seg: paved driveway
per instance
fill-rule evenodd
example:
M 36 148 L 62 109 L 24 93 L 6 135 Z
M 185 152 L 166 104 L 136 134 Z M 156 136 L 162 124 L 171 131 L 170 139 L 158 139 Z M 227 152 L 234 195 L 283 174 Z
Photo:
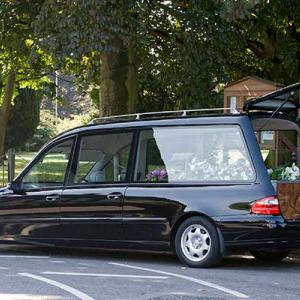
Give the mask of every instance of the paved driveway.
M 77 299 L 88 300 L 111 300 L 185 300 L 258 299 L 283 299 L 287 300 L 300 299 L 300 260 L 293 255 L 280 264 L 262 264 L 257 262 L 249 256 L 237 256 L 226 258 L 222 267 L 211 269 L 193 269 L 184 267 L 174 256 L 163 254 L 135 253 L 116 251 L 80 251 L 45 249 L 26 247 L 2 247 L 0 254 L 0 300 L 34 300 L 38 299 L 57 300 Z

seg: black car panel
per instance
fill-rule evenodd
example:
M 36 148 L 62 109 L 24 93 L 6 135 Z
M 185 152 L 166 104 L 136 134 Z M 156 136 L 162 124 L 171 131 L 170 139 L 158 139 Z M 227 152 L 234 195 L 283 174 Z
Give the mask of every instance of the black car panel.
M 1 196 L 0 213 L 0 227 L 1 239 L 8 240 L 14 239 L 19 240 L 23 240 L 29 237 L 38 238 L 53 238 L 53 232 L 59 231 L 59 201 L 48 200 L 59 196 L 63 189 L 48 189 L 50 190 L 36 191 L 29 191 L 23 194 L 16 194 L 12 192 L 7 193 Z
M 124 197 L 126 186 L 97 186 L 91 187 L 79 186 L 69 187 L 64 190 L 60 202 L 60 230 L 56 237 L 67 239 L 83 239 L 106 240 L 115 240 L 122 239 L 123 234 L 122 223 L 122 202 Z

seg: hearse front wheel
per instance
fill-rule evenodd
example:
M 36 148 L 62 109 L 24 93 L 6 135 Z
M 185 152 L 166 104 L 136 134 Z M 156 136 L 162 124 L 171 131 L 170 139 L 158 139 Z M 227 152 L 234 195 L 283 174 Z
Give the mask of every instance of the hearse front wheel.
M 290 251 L 268 251 L 254 250 L 249 252 L 258 260 L 264 262 L 279 262 L 288 256 Z
M 220 244 L 217 230 L 213 223 L 204 217 L 192 217 L 184 221 L 179 227 L 176 233 L 175 240 L 175 247 L 177 255 L 181 261 L 191 267 L 210 267 L 215 266 L 221 261 L 222 257 L 220 251 Z

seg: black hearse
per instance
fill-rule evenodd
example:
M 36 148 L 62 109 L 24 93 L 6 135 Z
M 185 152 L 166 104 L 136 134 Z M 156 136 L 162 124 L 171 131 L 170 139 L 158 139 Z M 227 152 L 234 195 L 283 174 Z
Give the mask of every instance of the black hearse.
M 297 114 L 298 106 L 291 98 L 300 85 L 296 84 L 246 103 L 243 113 L 228 112 L 224 108 L 220 115 L 216 109 L 139 114 L 98 119 L 93 124 L 71 130 L 58 136 L 43 148 L 32 161 L 0 194 L 0 231 L 1 241 L 67 247 L 105 247 L 162 250 L 174 250 L 182 262 L 193 267 L 206 267 L 215 265 L 220 261 L 226 250 L 237 249 L 249 250 L 256 258 L 268 260 L 280 260 L 287 256 L 289 250 L 300 245 L 300 204 L 298 195 L 293 195 L 293 205 L 289 207 L 289 196 L 283 196 L 287 214 L 283 210 L 275 186 L 271 181 L 262 157 L 256 135 L 261 130 L 293 130 L 299 133 Z M 297 186 L 297 182 L 288 183 Z

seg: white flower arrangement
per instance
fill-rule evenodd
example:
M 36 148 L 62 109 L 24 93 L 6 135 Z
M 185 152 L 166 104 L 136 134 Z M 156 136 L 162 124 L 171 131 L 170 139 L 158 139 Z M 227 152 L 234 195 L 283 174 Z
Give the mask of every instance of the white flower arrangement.
M 291 181 L 300 180 L 300 169 L 294 162 L 291 167 L 287 166 L 288 167 L 279 167 L 272 169 L 268 169 L 268 173 L 271 179 L 274 180 L 284 180 Z
M 300 179 L 300 171 L 299 166 L 298 168 L 294 162 L 291 167 L 287 167 L 283 170 L 282 175 L 282 179 L 289 180 L 293 181 L 294 180 Z
M 251 180 L 253 176 L 253 172 L 250 163 L 246 160 L 241 158 L 236 161 L 231 163 L 225 162 L 213 152 L 209 159 L 201 161 L 196 158 L 193 158 L 188 166 L 189 172 L 189 177 L 192 178 L 206 180 Z

